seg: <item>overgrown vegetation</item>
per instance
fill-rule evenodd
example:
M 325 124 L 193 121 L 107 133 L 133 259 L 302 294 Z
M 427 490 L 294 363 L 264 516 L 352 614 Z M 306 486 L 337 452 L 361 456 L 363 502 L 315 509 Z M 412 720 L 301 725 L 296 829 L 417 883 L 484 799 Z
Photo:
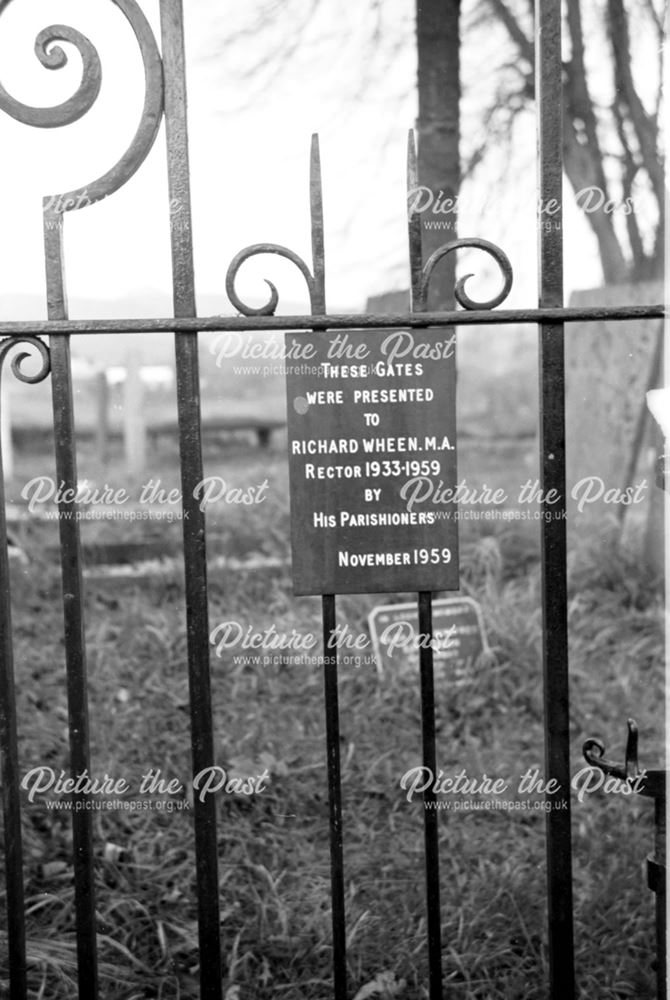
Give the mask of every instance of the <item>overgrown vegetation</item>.
M 327 797 L 322 674 L 311 661 L 246 665 L 230 651 L 212 660 L 217 762 L 232 774 L 270 773 L 265 791 L 252 797 L 217 792 L 222 940 L 227 1000 L 321 1000 L 331 994 L 331 947 Z M 427 997 L 422 802 L 407 800 L 399 778 L 421 762 L 419 675 L 378 675 L 373 666 L 344 664 L 340 678 L 348 952 L 351 997 Z M 482 602 L 493 657 L 453 685 L 448 676 L 437 683 L 438 764 L 444 771 L 517 778 L 530 767 L 544 771 L 537 523 L 462 522 L 463 590 Z M 545 996 L 546 965 L 544 812 L 440 812 L 444 979 L 451 996 L 467 1000 L 538 1000 Z M 180 574 L 148 585 L 87 588 L 87 623 L 93 774 L 125 777 L 134 789 L 150 766 L 186 782 L 190 773 L 188 688 Z M 102 990 L 105 1000 L 197 998 L 198 965 L 192 824 L 189 813 L 157 811 L 94 813 L 97 907 Z M 583 739 L 599 735 L 615 758 L 623 756 L 626 717 L 635 716 L 641 732 L 641 763 L 655 766 L 662 743 L 662 604 L 631 554 L 614 542 L 604 550 L 578 552 L 571 561 L 572 771 L 581 768 Z M 653 808 L 649 800 L 596 793 L 573 803 L 577 970 L 581 994 L 601 1000 L 653 997 L 653 896 L 646 887 L 642 864 L 653 846 Z M 42 763 L 57 770 L 68 767 L 67 721 L 58 574 L 42 553 L 46 529 L 21 535 L 33 561 L 20 582 L 14 623 L 22 773 Z M 76 976 L 70 817 L 23 794 L 30 997 L 51 1000 L 75 996 Z M 282 566 L 230 571 L 224 587 L 212 582 L 210 621 L 320 635 L 320 600 L 292 598 L 288 568 Z M 274 487 L 266 508 L 229 509 L 209 526 L 236 544 L 236 551 L 288 558 L 288 530 L 284 459 L 276 454 L 253 465 L 247 458 L 225 458 L 231 479 L 268 474 Z M 368 612 L 385 597 L 338 598 L 339 620 L 365 632 Z M 6 948 L 2 947 L 0 996 L 7 989 Z

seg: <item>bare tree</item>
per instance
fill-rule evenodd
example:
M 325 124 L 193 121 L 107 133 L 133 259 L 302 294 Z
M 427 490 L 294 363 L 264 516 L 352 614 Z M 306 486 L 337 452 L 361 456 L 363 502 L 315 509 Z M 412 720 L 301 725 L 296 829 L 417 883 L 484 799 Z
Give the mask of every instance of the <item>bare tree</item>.
M 459 34 L 460 0 L 416 0 L 416 30 L 418 54 L 418 180 L 435 195 L 442 191 L 445 198 L 455 201 L 460 185 L 459 141 L 460 131 L 459 102 L 460 91 L 459 56 Z M 433 281 L 428 290 L 428 308 L 436 310 L 454 308 L 453 294 L 455 263 L 451 254 L 449 259 L 442 262 L 442 266 L 452 278 L 445 282 Z M 427 230 L 423 233 L 422 248 L 424 262 L 444 241 L 444 232 Z M 455 238 L 455 214 L 450 238 Z
M 664 206 L 663 159 L 659 129 L 664 35 L 660 5 L 651 0 L 625 5 L 624 0 L 605 0 L 589 12 L 600 22 L 601 36 L 589 39 L 591 45 L 607 45 L 600 66 L 610 74 L 610 81 L 601 81 L 601 89 L 611 91 L 608 103 L 596 102 L 586 59 L 586 44 L 580 0 L 566 0 L 565 28 L 570 52 L 564 63 L 564 121 L 563 150 L 565 171 L 580 206 L 596 237 L 605 281 L 610 283 L 659 277 L 663 274 Z M 517 85 L 500 92 L 487 115 L 497 133 L 511 142 L 516 115 L 532 103 L 534 96 L 533 2 L 522 5 L 511 0 L 480 0 L 478 15 L 480 19 L 488 12 L 504 26 L 515 56 Z M 648 31 L 640 41 L 658 60 L 654 68 L 645 59 L 635 75 L 631 23 L 644 35 L 644 21 Z M 650 204 L 645 236 L 636 205 L 643 197 Z M 641 96 L 641 82 L 654 91 L 653 107 L 647 108 Z M 473 154 L 467 168 L 474 169 L 486 154 L 481 145 Z M 626 238 L 614 223 L 617 213 L 625 218 Z
M 664 169 L 661 122 L 664 28 L 662 0 L 563 0 L 566 53 L 564 60 L 564 167 L 576 200 L 596 238 L 605 283 L 656 279 L 663 274 L 664 215 Z M 459 173 L 466 178 L 487 167 L 492 148 L 513 145 L 519 119 L 534 108 L 534 0 L 462 0 L 461 40 L 464 51 L 494 31 L 502 32 L 498 65 L 484 67 L 487 75 L 497 74 L 499 84 L 478 118 L 482 124 L 474 140 L 468 136 L 459 170 L 452 155 L 458 132 L 458 113 L 452 108 L 459 84 L 454 85 L 453 33 L 458 31 L 461 0 L 415 0 L 416 40 L 422 53 L 418 83 L 421 183 L 448 196 L 458 189 Z M 263 57 L 246 68 L 246 85 L 257 92 L 268 87 L 290 62 L 301 45 L 316 45 L 310 29 L 334 0 L 260 0 L 253 10 L 253 20 L 225 40 L 228 50 L 241 40 L 266 35 Z M 366 0 L 370 50 L 377 73 L 390 73 L 399 50 L 408 44 L 408 24 L 397 16 L 400 7 L 377 0 Z M 347 24 L 322 18 L 326 35 L 318 41 L 346 45 Z M 363 97 L 371 69 L 364 66 L 350 93 L 352 101 Z M 449 94 L 452 107 L 437 107 Z

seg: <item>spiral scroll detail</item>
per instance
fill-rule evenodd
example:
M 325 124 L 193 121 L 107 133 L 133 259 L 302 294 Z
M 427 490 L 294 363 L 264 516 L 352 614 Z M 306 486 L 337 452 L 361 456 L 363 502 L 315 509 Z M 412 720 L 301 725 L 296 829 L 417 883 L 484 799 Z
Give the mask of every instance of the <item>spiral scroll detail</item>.
M 423 268 L 419 286 L 419 300 L 415 307 L 417 311 L 425 311 L 428 286 L 436 264 L 447 254 L 460 248 L 473 248 L 480 249 L 489 254 L 498 264 L 503 277 L 503 286 L 500 292 L 491 299 L 479 302 L 471 298 L 465 291 L 465 284 L 472 274 L 468 274 L 459 279 L 454 292 L 457 302 L 464 308 L 470 310 L 486 310 L 496 308 L 507 296 L 512 286 L 513 276 L 511 264 L 505 253 L 494 244 L 486 240 L 474 237 L 455 240 L 438 248 L 429 258 Z
M 258 308 L 251 307 L 240 299 L 235 289 L 235 281 L 240 268 L 245 261 L 253 256 L 270 253 L 284 257 L 294 263 L 299 269 L 305 278 L 309 293 L 312 313 L 315 309 L 315 299 L 316 285 L 315 280 L 304 260 L 293 251 L 281 245 L 269 243 L 251 245 L 241 251 L 234 257 L 229 266 L 226 277 L 226 289 L 230 302 L 239 313 L 246 316 L 263 315 L 273 315 L 278 304 L 279 298 L 275 285 L 269 279 L 264 279 L 270 290 L 270 299 L 265 305 Z
M 22 382 L 29 384 L 36 384 L 44 380 L 51 371 L 51 363 L 49 347 L 37 337 L 27 335 L 19 337 L 8 337 L 0 340 L 0 374 L 5 360 L 9 352 L 18 345 L 25 344 L 35 348 L 41 362 L 39 370 L 31 374 L 22 370 L 23 363 L 32 357 L 30 351 L 23 351 L 17 354 L 11 361 L 11 368 L 14 375 Z
M 162 117 L 164 88 L 162 62 L 153 31 L 136 0 L 111 0 L 128 21 L 140 47 L 145 72 L 145 99 L 140 123 L 129 147 L 113 167 L 94 181 L 71 191 L 45 197 L 43 201 L 44 212 L 52 217 L 92 204 L 120 189 L 134 174 L 145 160 L 155 141 Z M 15 100 L 0 83 L 0 109 L 22 123 L 39 128 L 54 128 L 68 125 L 82 118 L 94 105 L 100 91 L 102 72 L 98 52 L 88 38 L 74 28 L 64 25 L 51 25 L 38 33 L 35 44 L 35 52 L 42 65 L 49 70 L 58 70 L 68 63 L 68 54 L 56 43 L 65 42 L 75 46 L 81 56 L 83 69 L 81 82 L 75 94 L 60 105 L 43 108 L 32 107 Z M 12 0 L 0 0 L 0 15 Z
M 83 68 L 80 86 L 71 98 L 57 106 L 42 108 L 29 106 L 13 98 L 0 83 L 0 109 L 21 123 L 36 127 L 51 128 L 63 126 L 77 121 L 90 110 L 99 95 L 102 74 L 100 61 L 97 51 L 87 37 L 75 29 L 64 25 L 52 25 L 40 31 L 35 42 L 35 52 L 41 64 L 49 70 L 56 70 L 65 66 L 69 60 L 66 52 L 56 42 L 66 42 L 75 46 L 81 56 Z M 0 12 L 6 8 L 6 4 L 0 7 Z

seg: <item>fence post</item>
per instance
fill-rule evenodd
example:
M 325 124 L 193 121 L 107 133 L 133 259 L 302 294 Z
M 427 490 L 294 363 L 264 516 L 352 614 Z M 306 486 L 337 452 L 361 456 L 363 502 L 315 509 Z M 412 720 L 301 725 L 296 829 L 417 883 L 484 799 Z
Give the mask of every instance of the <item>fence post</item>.
M 96 453 L 100 465 L 104 467 L 108 461 L 109 427 L 109 386 L 106 369 L 104 368 L 97 372 L 95 379 L 95 386 L 97 410 L 95 437 L 96 443 Z
M 546 797 L 550 803 L 546 818 L 546 831 L 550 1000 L 571 1000 L 575 998 L 570 777 L 570 730 L 568 656 L 566 503 L 564 322 L 553 320 L 539 325 L 540 464 L 543 518 L 541 525 L 543 657 L 545 748 L 545 780 L 554 782 L 555 793 Z M 536 49 L 538 205 L 537 219 L 539 251 L 539 303 L 541 308 L 563 308 L 562 173 L 562 104 L 561 5 L 547 0 L 536 0 Z M 542 225 L 542 208 L 548 205 L 558 205 L 550 230 Z M 552 490 L 557 500 L 553 505 L 546 499 Z
M 446 193 L 446 200 L 455 210 L 460 181 L 459 139 L 460 135 L 459 101 L 460 97 L 460 0 L 425 0 L 416 3 L 418 119 L 418 183 L 428 187 L 434 200 Z M 428 972 L 430 1000 L 443 1000 L 438 814 L 426 808 L 424 814 L 424 835 L 428 945 Z M 420 654 L 423 760 L 425 766 L 436 768 L 434 682 L 432 648 L 422 648 Z M 454 309 L 455 254 L 440 262 L 441 278 L 428 287 L 426 308 L 431 312 Z M 414 248 L 410 242 L 410 265 L 414 287 L 414 274 L 445 241 L 444 230 L 429 230 L 421 225 L 419 238 Z M 432 632 L 432 594 L 425 592 L 418 595 L 420 627 Z M 456 240 L 456 213 L 451 212 L 449 240 Z M 413 286 L 411 311 L 416 309 Z M 447 336 L 453 333 L 453 327 L 441 331 Z M 455 399 L 448 404 L 455 409 Z
M 127 355 L 123 416 L 124 451 L 127 475 L 133 480 L 141 478 L 146 468 L 146 423 L 144 411 L 144 389 L 141 378 L 141 360 L 136 351 L 132 350 Z
M 14 474 L 14 458 L 12 434 L 12 414 L 11 410 L 12 400 L 11 393 L 6 386 L 2 395 L 2 405 L 0 409 L 0 430 L 3 461 L 3 466 L 4 480 L 8 481 L 12 479 Z

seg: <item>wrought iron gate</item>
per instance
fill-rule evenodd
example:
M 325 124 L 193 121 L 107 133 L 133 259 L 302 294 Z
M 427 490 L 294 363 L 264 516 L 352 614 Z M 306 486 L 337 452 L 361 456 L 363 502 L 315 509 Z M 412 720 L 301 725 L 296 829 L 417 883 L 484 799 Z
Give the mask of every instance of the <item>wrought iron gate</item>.
M 142 121 L 128 150 L 115 167 L 84 189 L 44 199 L 44 240 L 47 281 L 48 321 L 0 324 L 0 365 L 16 344 L 38 353 L 41 369 L 30 376 L 22 370 L 25 352 L 14 357 L 12 371 L 24 382 L 36 383 L 51 376 L 57 476 L 75 494 L 77 471 L 69 339 L 81 333 L 111 336 L 130 331 L 175 335 L 181 474 L 193 774 L 214 762 L 204 513 L 195 498 L 195 487 L 203 480 L 197 331 L 324 330 L 347 329 L 442 328 L 456 325 L 537 323 L 541 376 L 540 440 L 542 493 L 554 490 L 560 501 L 543 505 L 542 562 L 546 779 L 555 779 L 561 790 L 552 800 L 565 804 L 548 812 L 546 829 L 551 997 L 556 1000 L 575 997 L 572 904 L 566 555 L 563 324 L 577 320 L 662 318 L 662 305 L 568 309 L 563 304 L 561 208 L 548 229 L 538 222 L 540 293 L 538 308 L 497 309 L 511 287 L 511 269 L 503 251 L 481 239 L 455 239 L 423 265 L 418 218 L 409 220 L 412 311 L 394 315 L 328 315 L 326 307 L 322 206 L 318 143 L 312 140 L 310 189 L 313 257 L 311 268 L 291 250 L 270 243 L 247 247 L 231 262 L 226 282 L 229 298 L 241 315 L 231 318 L 196 316 L 190 206 L 182 0 L 160 0 L 161 51 L 137 0 L 112 0 L 132 26 L 144 60 L 146 92 Z M 141 167 L 165 119 L 170 199 L 179 199 L 185 224 L 171 229 L 174 301 L 174 315 L 168 318 L 94 321 L 69 321 L 64 273 L 63 228 L 67 214 L 115 193 Z M 22 840 L 5 495 L 0 495 L 0 724 L 11 986 L 13 1000 L 27 997 Z M 81 548 L 75 501 L 64 497 L 59 504 L 71 768 L 75 776 L 90 766 Z M 337 1000 L 347 997 L 342 809 L 340 779 L 337 655 L 328 653 L 328 639 L 336 624 L 335 596 L 323 597 L 324 669 L 331 855 L 334 993 Z M 560 3 L 537 0 L 538 193 L 542 204 L 561 204 L 562 191 Z M 215 798 L 194 801 L 201 984 L 201 997 L 220 1000 L 222 991 Z M 83 58 L 83 78 L 76 95 L 57 107 L 39 110 L 18 103 L 0 86 L 0 108 L 23 124 L 46 128 L 67 125 L 79 119 L 95 104 L 102 73 L 96 50 L 82 34 L 70 27 L 52 26 L 39 34 L 35 48 L 42 65 L 57 69 L 67 61 L 57 42 L 73 43 Z M 502 269 L 503 291 L 491 301 L 475 303 L 458 284 L 455 295 L 463 309 L 440 313 L 425 312 L 425 291 L 437 259 L 461 247 L 476 247 L 492 255 Z M 244 259 L 260 253 L 277 253 L 296 263 L 308 282 L 311 315 L 275 317 L 276 292 L 265 307 L 255 310 L 239 300 L 234 278 Z M 79 989 L 82 999 L 98 997 L 92 817 L 84 807 L 72 813 Z M 425 843 L 430 997 L 442 998 L 439 859 L 437 811 L 425 809 Z M 432 648 L 426 646 L 420 651 L 423 763 L 435 773 L 436 763 Z M 431 592 L 418 594 L 420 633 L 432 634 Z M 410 188 L 417 182 L 413 137 L 409 144 L 408 173 Z M 86 801 L 85 793 L 75 793 L 75 801 Z

